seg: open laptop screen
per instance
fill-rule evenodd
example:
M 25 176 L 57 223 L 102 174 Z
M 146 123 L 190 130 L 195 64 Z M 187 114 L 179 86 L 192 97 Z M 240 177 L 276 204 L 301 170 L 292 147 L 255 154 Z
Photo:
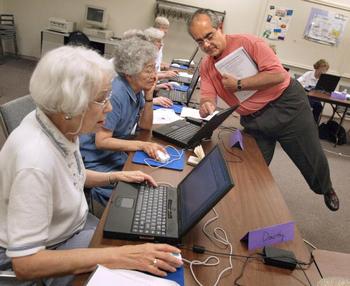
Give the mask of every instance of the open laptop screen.
M 184 180 L 179 184 L 181 204 L 181 225 L 180 234 L 183 235 L 185 233 L 207 213 L 233 186 L 233 182 L 222 154 L 219 147 L 217 145 Z
M 330 93 L 334 91 L 341 77 L 329 74 L 321 74 L 319 79 L 316 85 L 315 90 L 325 91 L 326 92 Z

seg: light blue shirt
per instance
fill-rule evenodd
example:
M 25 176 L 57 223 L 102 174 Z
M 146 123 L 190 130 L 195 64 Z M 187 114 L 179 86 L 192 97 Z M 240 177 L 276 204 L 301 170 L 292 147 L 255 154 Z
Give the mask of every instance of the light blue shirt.
M 112 95 L 110 100 L 113 110 L 109 113 L 106 116 L 104 127 L 112 132 L 114 138 L 126 139 L 132 132 L 140 117 L 140 113 L 145 104 L 143 93 L 143 91 L 135 94 L 131 87 L 125 78 L 120 76 L 114 78 L 112 85 Z M 80 135 L 80 149 L 84 162 L 86 168 L 98 171 L 108 171 L 121 170 L 127 158 L 127 154 L 124 152 L 120 152 L 104 150 L 97 150 L 95 143 L 95 134 Z

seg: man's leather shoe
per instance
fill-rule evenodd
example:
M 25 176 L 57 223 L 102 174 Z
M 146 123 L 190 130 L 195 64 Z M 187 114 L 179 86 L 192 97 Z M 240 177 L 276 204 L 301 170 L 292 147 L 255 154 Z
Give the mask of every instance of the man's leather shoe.
M 324 194 L 324 200 L 327 207 L 332 211 L 337 211 L 339 208 L 339 200 L 337 195 L 333 189 L 332 188 L 329 192 Z

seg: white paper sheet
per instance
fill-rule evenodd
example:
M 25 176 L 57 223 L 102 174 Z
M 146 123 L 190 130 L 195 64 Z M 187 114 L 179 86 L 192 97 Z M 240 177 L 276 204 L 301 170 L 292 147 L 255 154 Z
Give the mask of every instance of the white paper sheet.
M 114 286 L 118 285 L 139 286 L 179 286 L 176 282 L 169 280 L 153 276 L 143 273 L 136 271 L 131 270 L 115 269 L 110 269 L 105 267 L 99 264 L 97 268 L 88 281 L 87 286 Z
M 258 73 L 258 70 L 255 63 L 250 57 L 243 47 L 240 47 L 216 63 L 215 62 L 215 66 L 220 73 L 221 74 L 227 74 L 232 76 L 238 79 L 243 79 L 248 77 L 253 76 Z M 238 98 L 241 103 L 253 95 L 257 90 L 247 90 L 245 91 L 239 91 L 235 92 L 236 97 Z
M 209 121 L 214 115 L 218 113 L 218 111 L 216 111 L 211 115 L 208 116 L 204 118 L 201 117 L 199 113 L 199 110 L 197 109 L 187 107 L 183 107 L 181 112 L 180 116 L 184 118 L 186 117 L 190 117 L 198 119 L 206 120 Z
M 171 123 L 175 121 L 183 119 L 183 118 L 176 114 L 174 110 L 173 109 L 169 109 L 161 108 L 160 109 L 154 110 L 153 113 L 153 124 L 166 124 Z

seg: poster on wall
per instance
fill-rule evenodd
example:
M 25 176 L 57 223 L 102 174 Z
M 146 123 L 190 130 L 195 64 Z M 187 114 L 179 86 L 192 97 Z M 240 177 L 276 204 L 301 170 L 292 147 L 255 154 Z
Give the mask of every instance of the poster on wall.
M 348 17 L 342 14 L 332 12 L 316 8 L 312 8 L 305 28 L 304 35 L 305 39 L 328 45 L 337 46 L 340 42 L 344 32 L 348 19 Z
M 274 5 L 269 5 L 266 15 L 265 20 L 265 26 L 263 31 L 262 36 L 270 40 L 285 40 L 286 34 L 292 18 L 293 13 L 293 9 L 287 9 L 278 7 Z

